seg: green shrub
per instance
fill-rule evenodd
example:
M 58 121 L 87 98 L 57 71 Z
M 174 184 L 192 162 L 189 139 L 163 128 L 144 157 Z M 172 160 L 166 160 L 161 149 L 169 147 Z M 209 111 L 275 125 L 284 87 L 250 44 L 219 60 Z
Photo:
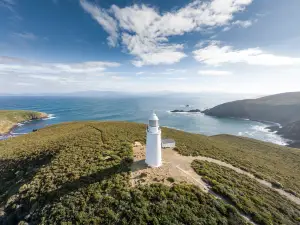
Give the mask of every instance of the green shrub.
M 168 181 L 171 183 L 174 183 L 175 181 L 176 180 L 172 177 L 168 177 L 167 180 Z
M 0 166 L 1 172 L 0 183 L 5 185 L 0 187 L 1 205 L 6 205 L 4 221 L 13 224 L 24 221 L 30 224 L 163 224 L 242 224 L 246 224 L 245 220 L 235 211 L 232 211 L 230 206 L 201 191 L 198 187 L 187 185 L 174 185 L 170 187 L 161 184 L 149 185 L 132 188 L 130 182 L 130 167 L 133 160 L 133 154 L 131 144 L 136 140 L 145 141 L 145 125 L 122 122 L 75 122 L 56 125 L 42 129 L 37 132 L 0 142 Z M 19 171 L 23 171 L 23 175 L 21 176 Z
M 252 218 L 252 220 L 259 224 L 297 224 L 295 217 L 296 218 L 300 216 L 300 206 L 294 203 L 270 188 L 266 187 L 249 177 L 238 173 L 228 168 L 220 166 L 216 164 L 205 161 L 196 160 L 192 162 L 192 166 L 195 171 L 202 176 L 205 176 L 205 180 L 211 185 L 213 191 L 225 198 L 241 211 Z

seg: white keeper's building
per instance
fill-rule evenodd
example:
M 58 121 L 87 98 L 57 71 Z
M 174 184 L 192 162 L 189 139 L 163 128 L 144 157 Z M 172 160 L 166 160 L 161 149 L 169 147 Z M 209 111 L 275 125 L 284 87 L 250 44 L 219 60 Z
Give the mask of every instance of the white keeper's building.
M 176 144 L 175 146 L 175 140 L 171 139 L 162 139 L 162 148 L 175 148 Z

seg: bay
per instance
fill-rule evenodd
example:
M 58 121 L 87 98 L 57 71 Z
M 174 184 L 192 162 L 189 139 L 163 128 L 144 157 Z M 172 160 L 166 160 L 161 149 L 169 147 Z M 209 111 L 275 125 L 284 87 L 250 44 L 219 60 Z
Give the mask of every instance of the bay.
M 218 118 L 207 116 L 201 113 L 171 113 L 170 111 L 174 109 L 202 109 L 209 108 L 222 103 L 230 101 L 250 97 L 246 95 L 204 93 L 206 94 L 170 94 L 151 96 L 142 96 L 137 95 L 131 96 L 96 97 L 54 96 L 0 96 L 0 109 L 18 109 L 39 111 L 48 113 L 51 116 L 47 119 L 35 121 L 31 121 L 27 123 L 21 124 L 16 128 L 7 136 L 0 136 L 0 139 L 21 135 L 30 132 L 34 129 L 39 129 L 54 124 L 63 122 L 92 120 L 103 121 L 113 120 L 146 123 L 150 114 L 154 109 L 160 120 L 160 125 L 189 132 L 208 135 L 229 134 L 249 137 L 286 146 L 286 140 L 266 129 L 268 125 L 263 123 L 254 121 L 230 118 Z M 189 104 L 189 108 L 185 107 Z

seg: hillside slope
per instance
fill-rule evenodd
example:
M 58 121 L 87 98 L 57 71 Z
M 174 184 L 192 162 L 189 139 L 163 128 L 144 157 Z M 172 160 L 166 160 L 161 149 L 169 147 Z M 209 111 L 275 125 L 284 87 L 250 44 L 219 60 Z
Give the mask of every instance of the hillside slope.
M 249 99 L 236 101 L 225 103 L 204 111 L 203 112 L 207 115 L 222 117 L 228 117 L 247 118 L 252 120 L 269 121 L 279 123 L 283 125 L 300 120 L 300 92 L 292 92 L 290 93 L 285 93 L 268 96 L 256 99 Z
M 159 184 L 132 188 L 129 181 L 130 167 L 132 160 L 132 145 L 136 140 L 145 144 L 146 130 L 144 124 L 121 122 L 73 122 L 51 126 L 32 133 L 0 142 L 0 220 L 15 224 L 21 221 L 25 221 L 34 224 L 42 223 L 47 224 L 73 223 L 86 224 L 96 223 L 105 224 L 196 224 L 200 222 L 204 224 L 244 224 L 248 223 L 232 207 L 193 186 L 185 184 L 175 184 L 170 187 Z M 185 155 L 202 155 L 222 160 L 256 173 L 269 179 L 281 182 L 284 188 L 300 193 L 300 151 L 250 139 L 225 135 L 210 137 L 164 128 L 162 132 L 164 137 L 175 138 L 178 152 Z M 283 204 L 287 204 L 295 210 L 293 215 L 300 215 L 300 208 L 288 201 L 275 203 L 279 197 L 274 197 L 274 205 L 286 208 Z M 285 216 L 284 209 L 276 221 L 271 218 L 274 224 L 279 224 L 283 221 L 295 221 L 289 216 Z M 266 217 L 264 221 L 268 219 L 268 215 L 260 215 Z
M 12 128 L 18 124 L 18 123 L 27 121 L 32 120 L 46 118 L 47 116 L 47 114 L 40 112 L 31 111 L 19 110 L 0 110 L 0 135 L 3 134 L 8 133 Z

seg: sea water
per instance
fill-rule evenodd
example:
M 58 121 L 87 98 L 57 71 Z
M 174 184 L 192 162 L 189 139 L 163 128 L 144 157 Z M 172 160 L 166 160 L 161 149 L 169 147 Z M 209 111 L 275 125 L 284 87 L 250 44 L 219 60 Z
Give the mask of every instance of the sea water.
M 208 135 L 229 134 L 249 137 L 282 145 L 286 144 L 285 140 L 275 133 L 270 132 L 267 128 L 270 125 L 245 119 L 223 118 L 219 118 L 208 116 L 201 113 L 171 113 L 170 111 L 176 109 L 205 109 L 226 102 L 247 97 L 243 95 L 205 94 L 190 95 L 180 94 L 167 94 L 156 96 L 137 96 L 91 97 L 36 97 L 22 97 L 18 96 L 0 97 L 0 109 L 15 109 L 32 110 L 44 112 L 48 114 L 50 118 L 19 124 L 9 135 L 0 137 L 0 139 L 25 134 L 35 129 L 39 129 L 54 124 L 70 121 L 79 121 L 90 120 L 105 121 L 109 120 L 128 121 L 146 123 L 150 114 L 154 109 L 160 120 L 160 125 L 189 132 Z

